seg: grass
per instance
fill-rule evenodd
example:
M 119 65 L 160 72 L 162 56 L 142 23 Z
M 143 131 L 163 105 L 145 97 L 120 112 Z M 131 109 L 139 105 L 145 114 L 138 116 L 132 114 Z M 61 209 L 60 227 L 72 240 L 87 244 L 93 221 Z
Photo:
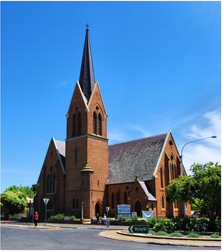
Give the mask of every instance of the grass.
M 209 237 L 214 238 L 221 238 L 221 236 L 217 234 L 213 234 Z
M 184 235 L 180 233 L 176 232 L 172 233 L 171 232 L 170 237 L 183 237 Z
M 189 238 L 197 238 L 202 237 L 198 234 L 194 233 L 191 233 L 186 236 Z
M 152 230 L 149 230 L 149 234 L 150 234 L 154 235 L 156 232 Z
M 167 235 L 169 234 L 164 231 L 157 231 L 159 232 L 155 233 L 155 235 L 160 236 L 169 236 Z

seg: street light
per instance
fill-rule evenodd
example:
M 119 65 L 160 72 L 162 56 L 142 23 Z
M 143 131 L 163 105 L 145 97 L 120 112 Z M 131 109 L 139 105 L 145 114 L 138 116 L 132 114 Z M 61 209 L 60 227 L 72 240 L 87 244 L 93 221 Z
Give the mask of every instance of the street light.
M 211 138 L 215 138 L 218 136 L 209 136 L 211 137 L 207 137 L 205 138 L 199 139 L 192 141 L 188 142 L 182 147 L 181 152 L 180 159 L 181 157 L 182 171 L 182 176 L 184 176 L 183 164 L 183 160 L 182 156 L 184 147 L 189 144 L 192 143 L 203 140 Z M 186 206 L 184 202 L 184 216 L 186 216 Z
M 92 223 L 93 221 L 94 216 L 93 218 L 94 213 L 94 201 L 92 201 Z
M 82 210 L 82 222 L 84 217 L 83 214 L 83 210 L 84 202 L 81 202 Z

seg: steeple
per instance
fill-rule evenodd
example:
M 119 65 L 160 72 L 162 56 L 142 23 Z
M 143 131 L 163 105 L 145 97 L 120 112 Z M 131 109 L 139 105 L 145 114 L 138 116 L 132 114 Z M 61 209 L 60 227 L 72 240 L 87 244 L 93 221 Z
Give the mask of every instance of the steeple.
M 86 30 L 85 42 L 84 47 L 82 61 L 81 69 L 80 74 L 79 82 L 82 90 L 87 100 L 88 102 L 89 100 L 91 95 L 95 82 L 93 66 L 92 59 L 90 44 L 89 37 L 89 28 L 88 30 L 89 25 L 87 23 L 86 25 L 87 29 Z

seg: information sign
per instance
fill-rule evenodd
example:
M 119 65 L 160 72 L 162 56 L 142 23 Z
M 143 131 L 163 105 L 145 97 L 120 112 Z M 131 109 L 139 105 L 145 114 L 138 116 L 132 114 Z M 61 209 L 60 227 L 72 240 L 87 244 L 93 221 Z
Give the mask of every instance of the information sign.
M 131 205 L 125 204 L 121 204 L 123 205 L 117 205 L 117 215 L 119 220 L 119 216 L 121 215 L 126 218 L 130 218 L 131 216 Z
M 137 233 L 148 234 L 149 232 L 149 227 L 146 225 L 131 225 L 131 227 L 130 225 L 128 229 L 129 231 L 129 232 L 133 234 L 133 233 Z

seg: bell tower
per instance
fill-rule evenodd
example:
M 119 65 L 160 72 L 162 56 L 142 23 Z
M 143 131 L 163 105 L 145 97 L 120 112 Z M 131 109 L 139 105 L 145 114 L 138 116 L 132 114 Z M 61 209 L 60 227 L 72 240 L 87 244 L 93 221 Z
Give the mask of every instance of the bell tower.
M 87 26 L 85 39 L 79 82 L 77 80 L 67 115 L 66 161 L 66 186 L 65 213 L 68 215 L 74 215 L 77 217 L 82 217 L 82 209 L 84 218 L 91 218 L 96 214 L 95 209 L 101 214 L 105 211 L 106 203 L 105 188 L 109 173 L 108 158 L 107 120 L 107 116 L 98 83 L 95 81 L 90 44 L 88 24 Z

